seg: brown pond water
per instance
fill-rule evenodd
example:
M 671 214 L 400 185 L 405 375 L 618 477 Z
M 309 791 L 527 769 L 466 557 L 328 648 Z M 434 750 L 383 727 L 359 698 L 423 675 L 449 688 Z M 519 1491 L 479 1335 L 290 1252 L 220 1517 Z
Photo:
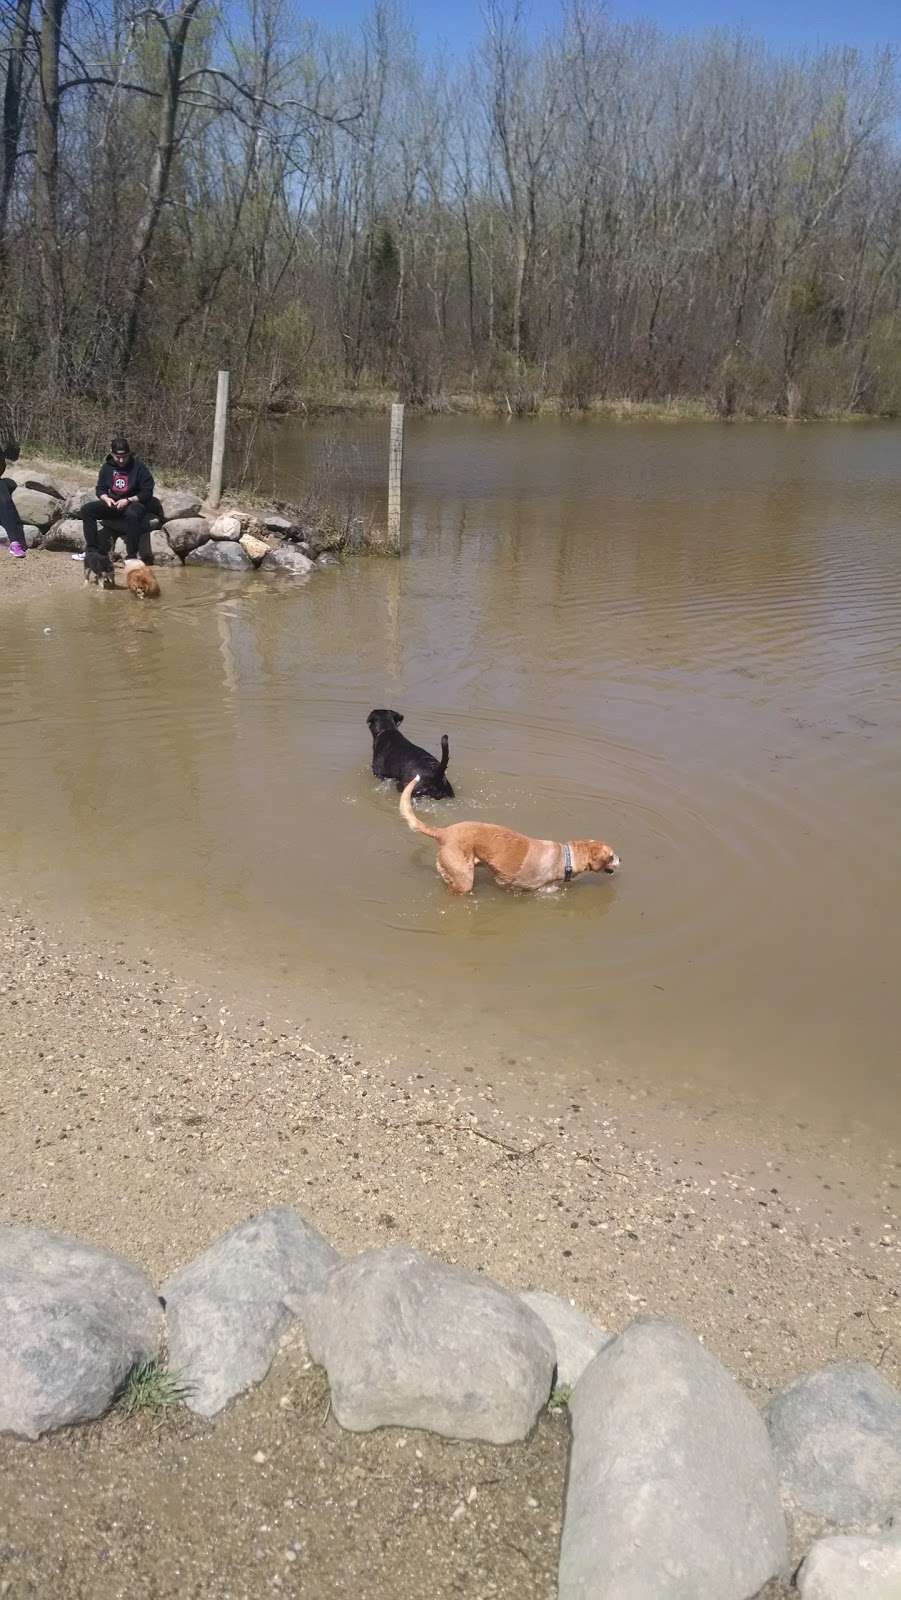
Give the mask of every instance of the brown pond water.
M 786 428 L 430 419 L 408 427 L 404 560 L 354 560 L 303 583 L 167 571 L 158 608 L 80 588 L 4 610 L 0 635 L 1 871 L 7 891 L 84 917 L 84 929 L 144 943 L 184 971 L 191 954 L 303 1017 L 326 1007 L 353 1037 L 451 1067 L 467 1053 L 530 1080 L 547 1072 L 581 1085 L 614 1077 L 820 1117 L 898 1132 L 901 921 L 901 430 L 877 425 Z M 538 896 L 505 894 L 486 881 L 465 901 L 452 900 L 434 873 L 434 847 L 401 826 L 394 792 L 371 779 L 366 714 L 380 704 L 403 710 L 408 735 L 434 749 L 447 730 L 457 799 L 441 816 L 489 818 L 543 837 L 603 836 L 623 857 L 622 874 Z M 323 436 L 289 426 L 278 435 L 279 490 L 297 493 Z M 377 469 L 369 423 L 361 427 L 361 479 Z

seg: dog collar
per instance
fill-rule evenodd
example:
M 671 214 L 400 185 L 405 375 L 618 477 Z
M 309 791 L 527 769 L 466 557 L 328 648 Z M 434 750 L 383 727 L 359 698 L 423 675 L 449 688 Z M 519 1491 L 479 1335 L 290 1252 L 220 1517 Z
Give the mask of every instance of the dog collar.
M 573 870 L 572 851 L 569 842 L 562 845 L 563 854 L 564 876 L 564 881 L 569 881 L 573 875 Z

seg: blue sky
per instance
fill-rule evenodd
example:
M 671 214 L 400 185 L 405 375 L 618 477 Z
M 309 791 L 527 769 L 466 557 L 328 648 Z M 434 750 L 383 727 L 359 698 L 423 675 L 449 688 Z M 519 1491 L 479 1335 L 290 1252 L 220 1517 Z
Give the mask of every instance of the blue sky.
M 612 0 L 609 6 L 611 17 L 622 20 L 650 20 L 672 33 L 701 32 L 716 26 L 738 27 L 765 40 L 776 49 L 814 48 L 824 45 L 849 44 L 865 50 L 888 43 L 901 47 L 901 0 L 783 0 L 735 0 L 735 4 L 711 0 Z M 406 0 L 405 9 L 423 43 L 433 44 L 441 38 L 459 50 L 466 50 L 480 29 L 480 0 L 446 0 L 438 6 L 431 0 Z M 339 26 L 356 23 L 368 8 L 365 0 L 301 0 L 300 9 L 313 19 Z M 530 15 L 537 26 L 559 15 L 557 0 L 531 0 Z

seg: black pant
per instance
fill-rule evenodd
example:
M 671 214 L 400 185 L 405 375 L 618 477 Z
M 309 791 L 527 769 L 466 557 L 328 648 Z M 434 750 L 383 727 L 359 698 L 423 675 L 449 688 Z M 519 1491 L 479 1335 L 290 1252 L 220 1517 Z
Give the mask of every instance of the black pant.
M 151 551 L 148 526 L 148 512 L 140 502 L 130 502 L 124 512 L 114 511 L 101 500 L 95 500 L 85 504 L 80 513 L 84 525 L 86 549 L 97 549 L 101 555 L 108 557 L 115 538 L 120 535 L 125 539 L 127 558 L 134 559 L 141 555 L 141 559 L 150 564 Z
M 4 529 L 7 534 L 9 543 L 18 542 L 24 547 L 25 543 L 24 527 L 20 516 L 12 498 L 12 493 L 8 485 L 11 480 L 0 479 L 0 528 Z

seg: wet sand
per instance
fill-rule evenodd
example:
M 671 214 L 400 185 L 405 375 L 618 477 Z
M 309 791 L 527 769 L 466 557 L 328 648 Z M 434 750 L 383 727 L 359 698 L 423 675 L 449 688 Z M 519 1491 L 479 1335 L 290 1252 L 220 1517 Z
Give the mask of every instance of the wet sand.
M 47 593 L 74 586 L 82 581 L 82 568 L 80 562 L 76 564 L 67 553 L 32 550 L 24 560 L 17 560 L 9 556 L 5 545 L 0 545 L 0 607 L 19 604 Z

